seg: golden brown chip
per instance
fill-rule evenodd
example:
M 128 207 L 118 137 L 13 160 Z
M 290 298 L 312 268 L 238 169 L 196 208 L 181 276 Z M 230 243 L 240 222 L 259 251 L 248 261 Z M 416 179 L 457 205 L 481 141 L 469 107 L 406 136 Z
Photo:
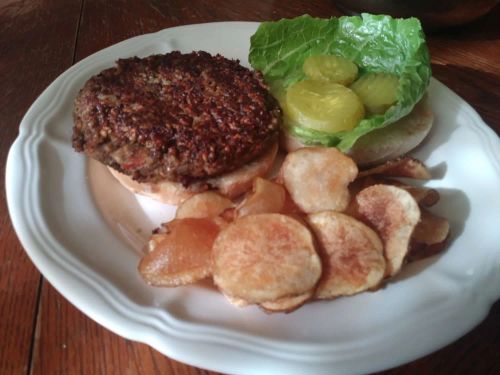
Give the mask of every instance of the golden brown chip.
M 316 297 L 320 299 L 329 299 L 341 296 L 351 295 L 376 287 L 385 276 L 386 264 L 384 257 L 382 241 L 374 231 L 366 225 L 350 216 L 332 211 L 325 211 L 308 215 L 308 222 L 316 237 L 319 244 L 320 254 L 323 261 L 323 274 L 316 290 Z
M 411 242 L 410 247 L 409 253 L 407 259 L 408 262 L 412 262 L 428 258 L 437 254 L 441 252 L 446 249 L 448 240 L 448 238 L 444 240 L 444 241 L 430 245 L 422 243 Z
M 303 305 L 312 298 L 314 294 L 312 290 L 303 294 L 297 296 L 289 297 L 285 297 L 272 301 L 264 302 L 259 305 L 263 310 L 269 313 L 282 312 L 288 313 L 295 310 Z
M 210 186 L 219 191 L 222 195 L 232 199 L 241 195 L 251 189 L 253 179 L 259 176 L 266 176 L 271 170 L 274 164 L 278 150 L 278 144 L 275 143 L 263 154 L 252 161 L 233 171 L 219 176 L 208 179 L 207 182 Z
M 226 294 L 224 294 L 224 295 L 229 302 L 233 305 L 237 307 L 245 307 L 251 304 L 247 301 L 240 298 L 230 296 Z
M 159 229 L 157 229 L 158 232 L 153 234 L 148 241 L 144 249 L 145 253 L 149 253 L 153 251 L 158 248 L 158 245 L 164 240 L 167 229 L 166 228 L 166 224 L 162 224 L 162 229 L 161 233 Z
M 171 287 L 189 284 L 210 276 L 211 272 L 211 255 L 213 243 L 220 231 L 220 226 L 215 219 L 205 218 L 187 218 L 183 219 L 176 219 L 167 224 L 165 232 L 153 235 L 147 247 L 150 251 L 141 259 L 139 266 L 139 272 L 147 283 L 153 285 Z
M 432 188 L 409 185 L 393 178 L 387 178 L 383 176 L 375 175 L 368 175 L 357 179 L 348 187 L 353 196 L 366 187 L 378 184 L 383 184 L 396 186 L 405 190 L 408 191 L 419 204 L 426 207 L 430 207 L 438 202 L 440 198 L 439 192 Z
M 305 215 L 304 213 L 297 205 L 293 200 L 289 193 L 288 193 L 285 188 L 285 199 L 283 207 L 281 213 L 293 216 L 300 215 Z
M 254 179 L 252 192 L 245 198 L 237 208 L 237 216 L 240 217 L 252 214 L 267 213 L 278 213 L 282 211 L 285 203 L 285 189 L 283 186 L 265 179 L 259 177 Z
M 235 220 L 237 216 L 237 212 L 235 207 L 231 207 L 223 211 L 219 216 L 227 222 L 231 222 Z
M 286 156 L 281 169 L 280 174 L 286 188 L 297 205 L 303 212 L 310 213 L 328 210 L 343 211 L 349 204 L 350 196 L 347 185 L 355 179 L 357 172 L 357 167 L 353 160 L 335 148 L 313 147 L 307 147 L 290 153 Z
M 419 204 L 426 207 L 430 207 L 438 202 L 440 198 L 439 192 L 435 189 L 424 187 L 420 187 L 408 185 L 401 183 L 396 182 L 392 184 L 405 190 L 412 195 L 412 196 L 417 202 Z
M 404 260 L 408 252 L 410 238 L 420 218 L 420 211 L 418 205 L 411 195 L 403 189 L 394 186 L 386 185 L 374 185 L 363 190 L 355 196 L 359 218 L 368 225 L 375 229 L 381 237 L 384 244 L 384 253 L 387 263 L 387 268 L 386 275 L 391 276 L 400 271 Z
M 183 202 L 178 208 L 176 214 L 176 218 L 194 218 L 215 217 L 234 205 L 232 201 L 213 191 L 207 191 L 195 195 Z
M 364 177 L 370 175 L 380 175 L 394 177 L 404 177 L 416 179 L 430 179 L 431 177 L 430 173 L 423 163 L 416 159 L 406 156 L 391 160 L 390 160 L 378 166 L 368 169 L 359 172 L 359 177 Z
M 417 242 L 424 243 L 430 245 L 444 241 L 448 236 L 450 227 L 448 220 L 441 217 L 435 215 L 426 210 L 421 209 L 421 216 L 420 221 L 416 227 L 412 235 L 412 239 Z
M 408 256 L 408 261 L 413 261 L 425 258 L 436 254 L 443 250 L 446 246 L 447 240 L 449 237 L 450 226 L 448 220 L 433 214 L 426 210 L 421 209 L 421 218 L 412 235 L 410 252 Z
M 259 304 L 290 296 L 296 296 L 306 293 L 314 288 L 321 274 L 321 262 L 313 244 L 313 237 L 307 227 L 290 217 L 280 214 L 256 214 L 239 218 L 222 230 L 214 243 L 213 250 L 213 275 L 215 283 L 225 295 L 252 303 Z

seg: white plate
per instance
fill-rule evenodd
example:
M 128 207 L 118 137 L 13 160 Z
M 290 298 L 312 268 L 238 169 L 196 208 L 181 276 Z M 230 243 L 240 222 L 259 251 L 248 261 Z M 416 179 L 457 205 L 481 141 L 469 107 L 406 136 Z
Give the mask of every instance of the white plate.
M 142 282 L 136 270 L 141 248 L 150 230 L 160 222 L 170 218 L 175 208 L 156 204 L 128 193 L 113 180 L 103 167 L 74 152 L 71 146 L 72 120 L 72 102 L 78 90 L 90 76 L 113 64 L 116 59 L 136 55 L 141 56 L 178 49 L 185 52 L 200 49 L 238 59 L 246 65 L 250 37 L 258 24 L 237 22 L 184 26 L 130 39 L 92 55 L 69 69 L 51 84 L 29 109 L 20 126 L 20 133 L 9 154 L 6 173 L 7 198 L 12 221 L 26 252 L 48 281 L 73 304 L 94 320 L 121 336 L 148 344 L 168 356 L 193 365 L 222 372 L 248 374 L 358 373 L 376 371 L 410 361 L 444 346 L 470 330 L 484 318 L 493 302 L 500 297 L 500 198 L 500 140 L 469 105 L 436 80 L 431 81 L 430 96 L 437 121 L 431 136 L 413 155 L 424 160 L 438 178 L 427 184 L 440 190 L 442 198 L 433 211 L 450 219 L 452 226 L 452 244 L 444 254 L 409 265 L 397 279 L 382 290 L 327 302 L 310 303 L 292 314 L 268 315 L 253 307 L 239 309 L 231 306 L 209 284 L 171 289 L 152 288 Z

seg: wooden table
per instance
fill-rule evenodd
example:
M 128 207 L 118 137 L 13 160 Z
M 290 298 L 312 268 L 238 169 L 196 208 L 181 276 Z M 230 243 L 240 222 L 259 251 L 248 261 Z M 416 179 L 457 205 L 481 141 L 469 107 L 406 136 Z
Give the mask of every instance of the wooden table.
M 4 197 L 4 168 L 8 149 L 16 137 L 21 119 L 31 104 L 50 82 L 73 64 L 91 54 L 110 45 L 133 36 L 179 25 L 206 22 L 235 20 L 262 21 L 296 16 L 306 13 L 321 17 L 340 14 L 330 1 L 227 1 L 137 0 L 133 1 L 117 0 L 35 0 L 29 1 L 5 0 L 0 3 L 0 163 L 2 193 L 0 201 L 0 374 L 138 374 L 161 373 L 189 374 L 210 373 L 169 359 L 145 345 L 126 340 L 101 327 L 78 311 L 45 281 L 25 254 L 11 226 Z M 496 132 L 500 133 L 500 13 L 498 7 L 485 18 L 460 29 L 447 30 L 428 36 L 435 76 L 471 104 Z M 433 354 L 385 373 L 428 374 L 432 373 L 449 374 L 500 374 L 500 303 L 496 302 L 484 322 L 458 341 Z

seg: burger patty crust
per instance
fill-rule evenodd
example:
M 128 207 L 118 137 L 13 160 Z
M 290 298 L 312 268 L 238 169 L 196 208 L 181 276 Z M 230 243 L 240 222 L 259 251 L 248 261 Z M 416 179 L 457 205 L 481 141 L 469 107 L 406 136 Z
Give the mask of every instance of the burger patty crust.
M 187 184 L 234 170 L 258 156 L 277 140 L 281 117 L 281 112 L 276 100 L 269 93 L 260 74 L 241 66 L 237 60 L 229 60 L 220 55 L 213 56 L 205 52 L 193 52 L 186 55 L 176 51 L 162 55 L 155 55 L 140 59 L 136 57 L 118 60 L 117 66 L 103 71 L 87 81 L 75 100 L 74 113 L 73 148 L 141 182 L 153 182 L 166 179 Z

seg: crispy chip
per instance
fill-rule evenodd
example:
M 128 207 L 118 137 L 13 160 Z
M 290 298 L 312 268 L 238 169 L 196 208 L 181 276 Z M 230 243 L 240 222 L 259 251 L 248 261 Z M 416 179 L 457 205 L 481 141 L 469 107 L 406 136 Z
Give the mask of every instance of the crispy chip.
M 219 216 L 227 222 L 229 223 L 230 222 L 234 221 L 237 217 L 237 212 L 235 207 L 231 207 L 223 211 Z
M 253 179 L 259 176 L 266 176 L 271 170 L 274 164 L 275 159 L 278 152 L 278 144 L 276 143 L 269 148 L 269 150 L 252 161 L 233 171 L 225 174 L 208 179 L 207 183 L 215 189 L 219 191 L 222 195 L 232 199 L 237 197 L 251 189 Z
M 287 313 L 291 312 L 295 310 L 303 305 L 312 298 L 314 294 L 312 290 L 303 294 L 297 296 L 291 297 L 285 297 L 272 301 L 261 303 L 259 306 L 265 311 L 269 313 L 282 312 Z
M 303 211 L 300 208 L 293 200 L 291 196 L 285 188 L 285 199 L 283 207 L 281 213 L 293 216 L 301 215 L 305 215 Z
M 440 195 L 438 191 L 434 189 L 425 187 L 420 187 L 408 185 L 395 180 L 391 179 L 392 180 L 385 183 L 387 183 L 401 188 L 405 190 L 412 195 L 412 196 L 417 202 L 419 204 L 426 207 L 430 207 L 438 202 L 440 198 Z
M 196 218 L 213 217 L 217 216 L 233 205 L 232 201 L 213 191 L 207 191 L 195 195 L 183 202 L 177 209 L 176 218 Z
M 421 209 L 421 218 L 412 235 L 411 242 L 410 252 L 408 256 L 408 260 L 411 261 L 419 260 L 436 254 L 442 251 L 446 246 L 447 241 L 449 237 L 450 226 L 448 220 L 433 214 L 426 210 Z
M 240 217 L 252 214 L 267 213 L 278 213 L 282 211 L 285 203 L 285 189 L 283 186 L 265 179 L 259 177 L 254 179 L 252 192 L 245 198 L 237 208 L 237 216 Z
M 404 260 L 408 252 L 410 238 L 420 218 L 420 211 L 417 203 L 409 193 L 403 189 L 394 186 L 386 185 L 373 185 L 361 191 L 355 198 L 359 217 L 364 222 L 376 230 L 382 239 L 384 246 L 384 253 L 387 263 L 387 268 L 386 275 L 391 276 L 399 272 L 402 266 Z
M 152 285 L 171 287 L 193 283 L 211 275 L 211 256 L 213 243 L 220 231 L 220 226 L 217 220 L 208 218 L 186 218 L 173 220 L 166 225 L 166 231 L 153 235 L 147 247 L 149 251 L 141 260 L 139 266 L 139 271 L 146 282 Z
M 315 250 L 311 233 L 306 227 L 293 218 L 280 214 L 259 214 L 245 216 L 236 220 L 221 231 L 213 246 L 213 271 L 214 281 L 224 294 L 236 299 L 258 304 L 277 300 L 281 298 L 300 295 L 306 293 L 314 288 L 321 274 L 321 262 Z
M 348 206 L 350 198 L 348 186 L 355 178 L 357 174 L 357 167 L 353 160 L 335 148 L 309 147 L 289 153 L 284 160 L 280 173 L 285 186 L 294 201 L 303 212 L 310 213 L 326 210 L 342 211 Z
M 243 299 L 235 297 L 233 297 L 223 293 L 227 300 L 233 305 L 237 307 L 245 307 L 249 305 L 251 304 L 247 301 Z
M 430 179 L 431 177 L 430 173 L 423 163 L 416 159 L 406 156 L 391 160 L 390 160 L 378 166 L 368 169 L 359 172 L 358 177 L 364 177 L 370 175 L 380 175 L 394 177 L 404 177 L 416 179 Z
M 363 189 L 372 185 L 381 184 L 396 186 L 409 192 L 418 203 L 423 206 L 429 207 L 437 203 L 440 199 L 440 195 L 438 191 L 432 188 L 409 185 L 393 178 L 387 178 L 383 176 L 375 175 L 368 175 L 357 179 L 348 187 L 353 196 Z
M 329 299 L 341 296 L 352 295 L 373 288 L 379 284 L 385 276 L 386 264 L 384 257 L 382 240 L 373 230 L 361 222 L 347 215 L 331 211 L 322 212 L 308 215 L 308 222 L 314 233 L 319 244 L 321 257 L 323 261 L 323 274 L 318 285 L 315 297 L 321 299 Z

